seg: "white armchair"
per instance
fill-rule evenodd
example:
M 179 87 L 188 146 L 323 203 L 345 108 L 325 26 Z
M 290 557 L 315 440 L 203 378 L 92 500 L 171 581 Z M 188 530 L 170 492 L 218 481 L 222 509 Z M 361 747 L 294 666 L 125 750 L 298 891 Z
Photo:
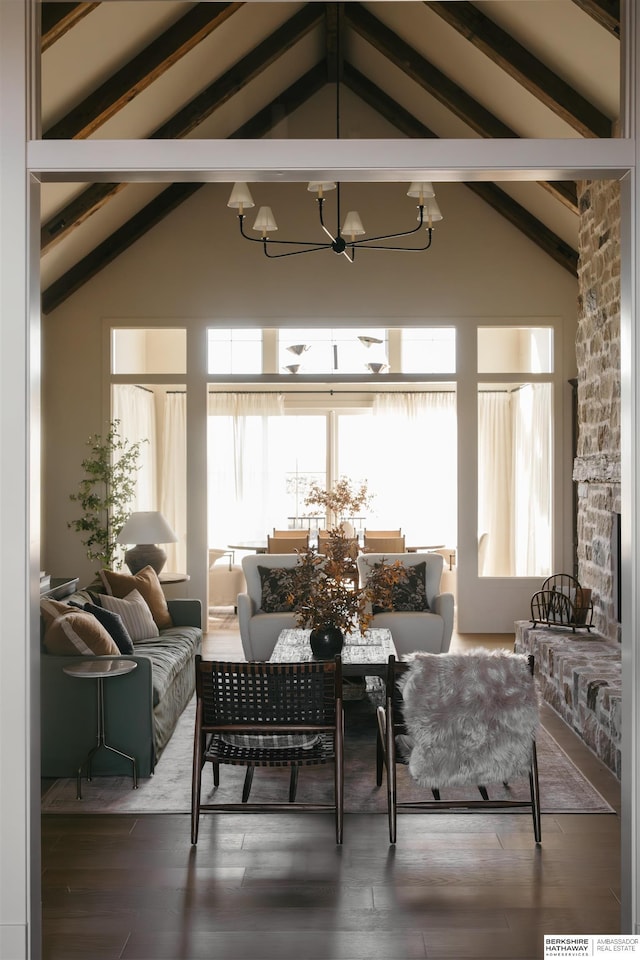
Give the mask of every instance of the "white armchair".
M 269 660 L 281 631 L 296 627 L 294 612 L 285 611 L 275 612 L 265 612 L 262 608 L 262 582 L 258 567 L 291 569 L 297 565 L 299 558 L 297 554 L 260 554 L 245 556 L 242 560 L 242 566 L 246 582 L 246 593 L 239 593 L 237 599 L 239 628 L 244 655 L 247 660 L 265 661 Z
M 439 593 L 443 567 L 443 557 L 435 553 L 369 553 L 360 555 L 357 560 L 360 584 L 364 586 L 370 567 L 384 560 L 390 563 L 399 560 L 408 568 L 425 562 L 425 591 L 429 609 L 424 611 L 391 611 L 374 614 L 371 627 L 387 628 L 391 631 L 395 647 L 400 657 L 416 651 L 435 653 L 444 653 L 449 651 L 453 629 L 454 611 L 454 596 L 449 593 Z

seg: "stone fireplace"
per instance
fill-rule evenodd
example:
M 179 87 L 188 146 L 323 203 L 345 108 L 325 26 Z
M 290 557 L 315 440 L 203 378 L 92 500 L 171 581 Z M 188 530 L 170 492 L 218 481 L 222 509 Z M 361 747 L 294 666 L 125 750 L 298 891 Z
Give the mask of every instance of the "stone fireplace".
M 577 495 L 577 577 L 581 584 L 592 589 L 594 608 L 594 625 L 598 632 L 609 639 L 620 639 L 619 569 L 620 493 L 620 192 L 617 181 L 580 181 L 577 185 L 580 211 L 578 321 L 576 341 L 577 371 L 577 440 L 573 474 Z

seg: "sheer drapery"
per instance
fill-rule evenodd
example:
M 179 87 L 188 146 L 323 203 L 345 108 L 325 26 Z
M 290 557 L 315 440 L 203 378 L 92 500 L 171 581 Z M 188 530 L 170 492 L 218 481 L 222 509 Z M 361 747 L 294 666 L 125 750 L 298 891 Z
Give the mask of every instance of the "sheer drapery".
M 552 481 L 551 435 L 552 415 L 552 390 L 549 384 L 526 384 L 514 396 L 515 440 L 515 474 L 518 479 L 515 489 L 516 502 L 515 561 L 515 575 L 532 575 L 547 576 L 551 574 L 552 541 L 551 535 Z
M 131 443 L 141 442 L 140 448 L 139 469 L 136 476 L 136 493 L 131 506 L 132 512 L 156 509 L 157 498 L 156 447 L 156 421 L 154 395 L 152 391 L 136 385 L 128 384 L 117 384 L 112 387 L 112 419 L 120 421 L 119 434 Z
M 552 544 L 551 539 L 552 475 L 552 389 L 550 384 L 523 384 L 515 390 L 481 391 L 478 396 L 478 534 L 488 533 L 483 569 L 478 572 L 486 576 L 547 576 L 551 571 Z
M 274 455 L 275 449 L 270 452 L 272 427 L 271 418 L 284 415 L 284 395 L 272 393 L 221 394 L 209 393 L 208 442 L 209 546 L 216 547 L 237 540 L 266 539 L 268 518 L 275 516 L 271 489 L 276 479 L 271 468 L 270 456 Z
M 483 569 L 478 569 L 479 575 L 500 576 L 513 576 L 514 568 L 513 539 L 513 439 L 511 394 L 505 390 L 500 392 L 480 392 L 478 396 L 478 539 L 487 533 Z
M 167 555 L 166 569 L 172 571 L 187 571 L 186 544 L 187 504 L 186 439 L 186 392 L 169 391 L 165 394 L 164 403 L 160 484 L 160 510 L 178 537 L 178 542 L 164 545 Z
M 365 523 L 372 528 L 402 528 L 408 545 L 423 546 L 440 544 L 455 545 L 457 541 L 457 444 L 456 395 L 454 391 L 382 393 L 374 395 L 372 414 L 359 416 L 341 415 L 339 419 L 339 473 L 367 481 L 373 498 Z

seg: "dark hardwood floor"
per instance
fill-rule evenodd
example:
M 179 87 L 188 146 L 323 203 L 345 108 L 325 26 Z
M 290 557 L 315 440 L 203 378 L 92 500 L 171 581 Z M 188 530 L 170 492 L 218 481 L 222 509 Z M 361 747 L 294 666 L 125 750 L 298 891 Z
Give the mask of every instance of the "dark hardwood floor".
M 42 839 L 44 960 L 290 960 L 413 960 L 419 958 L 518 960 L 543 957 L 543 934 L 619 933 L 620 824 L 618 815 L 544 815 L 542 846 L 535 847 L 529 815 L 501 814 L 404 814 L 399 818 L 397 846 L 389 847 L 386 818 L 378 815 L 346 815 L 344 847 L 335 847 L 332 816 L 320 814 L 203 815 L 197 849 L 190 846 L 188 817 L 180 815 L 109 816 L 44 816 Z M 619 810 L 619 783 L 551 710 L 544 709 L 544 723 L 615 809 Z M 207 640 L 209 651 L 220 657 L 237 654 L 237 638 L 216 630 Z M 505 637 L 483 639 L 483 645 L 504 645 Z M 477 643 L 477 639 L 456 638 L 459 648 Z

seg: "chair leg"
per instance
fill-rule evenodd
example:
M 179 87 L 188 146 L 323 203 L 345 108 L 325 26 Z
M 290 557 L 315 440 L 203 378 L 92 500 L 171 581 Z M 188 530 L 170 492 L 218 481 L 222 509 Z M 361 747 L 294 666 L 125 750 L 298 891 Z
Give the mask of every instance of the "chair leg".
M 246 772 L 243 789 L 242 798 L 242 803 L 247 803 L 249 798 L 252 785 L 253 775 L 254 771 L 254 767 L 248 765 Z
M 219 787 L 220 779 L 220 765 L 216 762 L 212 762 L 213 772 L 213 779 L 214 787 Z
M 383 707 L 379 706 L 377 709 L 377 721 L 376 754 L 376 783 L 378 787 L 382 785 L 383 771 L 385 760 L 385 745 L 386 715 Z
M 396 840 L 397 824 L 396 791 L 397 786 L 396 779 L 396 767 L 395 742 L 392 713 L 388 712 L 386 719 L 386 732 L 385 755 L 387 771 L 387 795 L 390 844 L 395 844 Z
M 289 801 L 291 803 L 295 802 L 298 780 L 299 767 L 292 764 L 290 774 Z
M 192 768 L 192 787 L 191 810 L 191 842 L 193 845 L 197 844 L 198 836 L 201 793 L 201 778 L 203 762 L 203 739 L 200 734 L 199 729 L 201 721 L 201 706 L 198 702 L 196 713 L 196 727 L 194 737 L 194 748 Z
M 336 833 L 336 844 L 341 845 L 343 841 L 344 803 L 344 718 L 342 710 L 342 701 L 337 701 L 337 708 L 339 715 L 336 725 L 334 748 L 335 752 L 334 769 L 334 778 Z
M 432 788 L 432 794 L 434 798 L 434 800 L 439 801 L 441 800 L 440 792 L 438 788 Z
M 541 843 L 541 823 L 540 800 L 536 744 L 533 740 L 532 747 L 532 759 L 531 768 L 529 774 L 534 834 L 535 843 Z
M 482 799 L 487 801 L 489 800 L 489 796 L 486 787 L 481 785 L 478 785 L 478 789 L 482 797 Z

